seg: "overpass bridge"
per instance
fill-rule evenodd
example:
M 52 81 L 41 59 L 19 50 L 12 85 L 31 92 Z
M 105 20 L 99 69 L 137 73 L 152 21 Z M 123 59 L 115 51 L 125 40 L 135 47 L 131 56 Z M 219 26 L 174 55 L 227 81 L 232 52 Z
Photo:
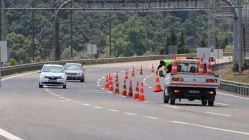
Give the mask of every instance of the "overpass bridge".
M 16 4 L 15 1 L 9 0 L 1 0 L 1 40 L 5 40 L 5 35 L 4 12 L 11 10 L 56 10 L 56 14 L 55 12 L 54 17 L 55 45 L 54 43 L 55 51 L 55 60 L 60 60 L 59 28 L 60 18 L 60 11 L 65 10 L 79 10 L 97 12 L 149 12 L 172 11 L 186 11 L 203 10 L 207 12 L 208 16 L 208 46 L 212 48 L 216 48 L 216 41 L 215 37 L 216 29 L 215 23 L 216 24 L 217 16 L 226 18 L 231 17 L 233 18 L 233 42 L 234 50 L 233 48 L 234 65 L 237 66 L 237 69 L 240 73 L 244 67 L 246 55 L 248 55 L 249 47 L 247 42 L 248 35 L 247 30 L 249 13 L 248 15 L 249 0 L 54 0 L 54 4 L 50 5 L 40 1 L 25 1 L 21 4 Z M 38 4 L 44 6 L 37 7 Z

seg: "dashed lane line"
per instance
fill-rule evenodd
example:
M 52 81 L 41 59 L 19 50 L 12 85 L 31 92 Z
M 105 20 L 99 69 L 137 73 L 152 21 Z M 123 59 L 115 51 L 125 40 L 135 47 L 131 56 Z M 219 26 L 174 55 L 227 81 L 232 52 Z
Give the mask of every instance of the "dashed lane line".
M 4 130 L 0 128 L 0 136 L 2 136 L 10 140 L 24 140 L 20 138 Z
M 108 109 L 108 111 L 115 112 L 119 112 L 119 110 L 112 109 Z
M 238 134 L 245 135 L 249 135 L 249 133 L 247 132 L 233 130 L 221 128 L 208 126 L 196 124 L 184 122 L 178 121 L 169 121 L 172 123 L 179 124 L 183 125 L 196 127 L 208 129 L 216 130 L 220 131 L 233 133 Z
M 143 116 L 146 118 L 156 120 L 161 119 L 156 117 L 151 116 Z
M 220 105 L 224 106 L 228 106 L 230 105 L 222 103 L 216 102 L 214 103 Z
M 227 117 L 230 117 L 230 115 L 218 113 L 212 112 L 204 112 L 207 114 L 215 115 Z
M 124 114 L 132 116 L 136 116 L 138 114 L 134 113 L 128 112 L 123 112 Z
M 103 107 L 99 106 L 93 106 L 94 108 L 99 109 L 103 109 Z
M 170 105 L 162 105 L 165 107 L 177 109 L 181 109 L 181 108 L 176 106 Z

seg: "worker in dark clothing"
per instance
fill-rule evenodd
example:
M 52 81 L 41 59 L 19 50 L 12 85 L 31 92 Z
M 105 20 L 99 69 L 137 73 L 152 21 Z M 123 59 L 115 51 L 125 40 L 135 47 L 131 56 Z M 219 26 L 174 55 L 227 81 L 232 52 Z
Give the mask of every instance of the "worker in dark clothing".
M 164 67 L 164 68 L 166 71 L 166 73 L 170 73 L 172 69 L 172 60 L 160 60 L 160 62 L 157 68 L 158 71 L 163 65 Z

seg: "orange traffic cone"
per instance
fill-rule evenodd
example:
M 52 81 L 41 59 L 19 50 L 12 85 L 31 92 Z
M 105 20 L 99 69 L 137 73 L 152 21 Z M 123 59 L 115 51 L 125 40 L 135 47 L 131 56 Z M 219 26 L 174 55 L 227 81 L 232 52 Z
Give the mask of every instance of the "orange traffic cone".
M 127 96 L 126 84 L 126 80 L 124 80 L 123 89 L 122 94 L 123 96 Z
M 129 90 L 128 94 L 129 95 L 127 96 L 132 98 L 133 96 L 133 91 L 132 84 L 132 80 L 130 80 Z
M 200 60 L 199 69 L 198 70 L 198 74 L 203 74 L 205 72 L 203 70 L 204 66 L 203 62 L 203 58 L 201 56 Z
M 109 91 L 112 92 L 113 92 L 113 85 L 112 76 L 110 74 L 109 83 Z
M 120 93 L 119 88 L 119 82 L 117 81 L 116 83 L 115 92 L 113 93 L 118 94 Z
M 212 70 L 211 61 L 209 61 L 207 67 L 207 73 L 208 75 L 212 75 L 213 74 Z
M 137 81 L 136 89 L 134 97 L 134 99 L 138 99 L 139 97 L 139 82 Z
M 141 86 L 139 92 L 139 96 L 138 100 L 141 101 L 145 101 L 144 92 L 144 84 L 145 83 L 141 82 Z
M 173 55 L 174 59 L 173 60 L 172 69 L 171 73 L 173 74 L 177 74 L 177 68 L 176 55 Z
M 126 69 L 125 75 L 125 79 L 128 80 L 129 79 L 128 76 L 128 71 Z
M 107 75 L 106 77 L 106 81 L 104 87 L 106 89 L 110 88 L 109 87 L 109 76 Z
M 116 77 L 115 82 L 116 84 L 119 80 L 118 76 L 118 72 L 116 72 Z
M 154 73 L 154 64 L 152 64 L 152 70 L 151 71 L 153 75 Z
M 156 77 L 155 82 L 156 82 L 154 86 L 154 90 L 152 91 L 156 92 L 160 92 L 164 90 L 161 89 L 160 80 L 158 76 L 157 74 Z
M 143 70 L 141 65 L 140 71 L 140 75 L 143 75 Z
M 133 66 L 132 73 L 132 77 L 135 77 L 135 70 Z

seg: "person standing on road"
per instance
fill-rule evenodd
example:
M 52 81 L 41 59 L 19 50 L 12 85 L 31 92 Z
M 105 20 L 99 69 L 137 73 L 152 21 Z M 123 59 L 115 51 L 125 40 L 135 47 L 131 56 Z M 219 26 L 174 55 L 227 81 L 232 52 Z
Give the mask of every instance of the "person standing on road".
M 158 71 L 163 65 L 164 67 L 164 71 L 165 69 L 166 73 L 171 73 L 172 67 L 172 60 L 170 59 L 168 60 L 160 60 L 160 62 L 157 68 Z

